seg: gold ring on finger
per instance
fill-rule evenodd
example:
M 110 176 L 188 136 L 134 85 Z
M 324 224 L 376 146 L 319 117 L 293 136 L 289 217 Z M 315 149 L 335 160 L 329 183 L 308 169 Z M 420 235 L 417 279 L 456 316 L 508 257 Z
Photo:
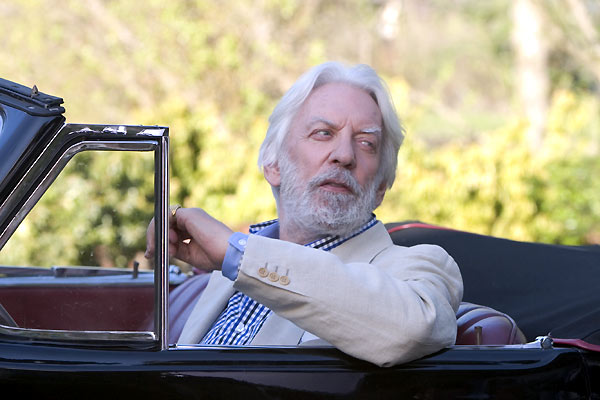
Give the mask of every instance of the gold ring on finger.
M 182 208 L 182 206 L 177 204 L 178 205 L 173 205 L 169 207 L 170 211 L 172 217 L 176 217 L 176 212 L 177 214 L 178 209 Z

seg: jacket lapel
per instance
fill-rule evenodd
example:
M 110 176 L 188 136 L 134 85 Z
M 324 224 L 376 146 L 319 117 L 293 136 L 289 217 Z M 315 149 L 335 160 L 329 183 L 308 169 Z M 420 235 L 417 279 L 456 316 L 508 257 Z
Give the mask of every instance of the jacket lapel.
M 234 293 L 233 282 L 222 275 L 220 271 L 213 271 L 209 281 L 201 296 L 196 303 L 192 311 L 185 324 L 177 344 L 198 344 L 211 327 L 225 307 L 230 298 Z
M 305 331 L 297 326 L 292 322 L 272 312 L 264 323 L 263 325 L 250 344 L 259 346 L 266 345 L 297 345 Z
M 362 233 L 346 241 L 339 246 L 330 251 L 340 258 L 342 262 L 346 263 L 351 262 L 360 262 L 371 263 L 376 256 L 388 247 L 394 245 L 384 225 L 379 220 L 374 226 Z

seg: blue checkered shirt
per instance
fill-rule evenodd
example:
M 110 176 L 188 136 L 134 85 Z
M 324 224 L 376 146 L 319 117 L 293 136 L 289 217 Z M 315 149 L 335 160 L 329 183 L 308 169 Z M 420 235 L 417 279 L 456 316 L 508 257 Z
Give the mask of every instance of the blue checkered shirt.
M 214 345 L 246 345 L 252 340 L 261 328 L 263 324 L 272 311 L 243 293 L 236 291 L 229 301 L 225 309 L 217 319 L 212 327 L 200 343 Z M 378 222 L 373 214 L 371 219 L 361 227 L 345 237 L 329 236 L 310 243 L 305 246 L 328 251 L 340 245 L 346 241 L 360 234 L 373 226 Z M 250 234 L 256 234 L 266 228 L 277 225 L 279 220 L 272 220 L 250 226 Z

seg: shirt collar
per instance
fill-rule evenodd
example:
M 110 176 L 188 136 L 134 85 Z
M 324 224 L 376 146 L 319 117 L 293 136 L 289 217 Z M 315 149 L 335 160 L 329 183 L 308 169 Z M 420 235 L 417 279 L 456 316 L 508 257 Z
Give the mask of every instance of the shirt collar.
M 305 245 L 305 246 L 328 251 L 340 245 L 350 239 L 364 232 L 376 224 L 377 220 L 375 215 L 371 213 L 371 218 L 363 225 L 349 234 L 343 237 L 330 235 L 314 241 Z M 255 224 L 250 226 L 249 231 L 252 234 L 259 234 L 257 235 L 273 238 L 279 238 L 279 224 L 278 219 L 275 219 Z

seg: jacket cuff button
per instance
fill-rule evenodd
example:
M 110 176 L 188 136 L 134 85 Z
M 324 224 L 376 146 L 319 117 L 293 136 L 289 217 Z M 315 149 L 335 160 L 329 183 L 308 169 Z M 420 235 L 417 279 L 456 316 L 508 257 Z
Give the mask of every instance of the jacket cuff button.
M 279 280 L 279 275 L 278 273 L 273 271 L 274 272 L 269 273 L 268 278 L 270 281 L 275 282 Z

